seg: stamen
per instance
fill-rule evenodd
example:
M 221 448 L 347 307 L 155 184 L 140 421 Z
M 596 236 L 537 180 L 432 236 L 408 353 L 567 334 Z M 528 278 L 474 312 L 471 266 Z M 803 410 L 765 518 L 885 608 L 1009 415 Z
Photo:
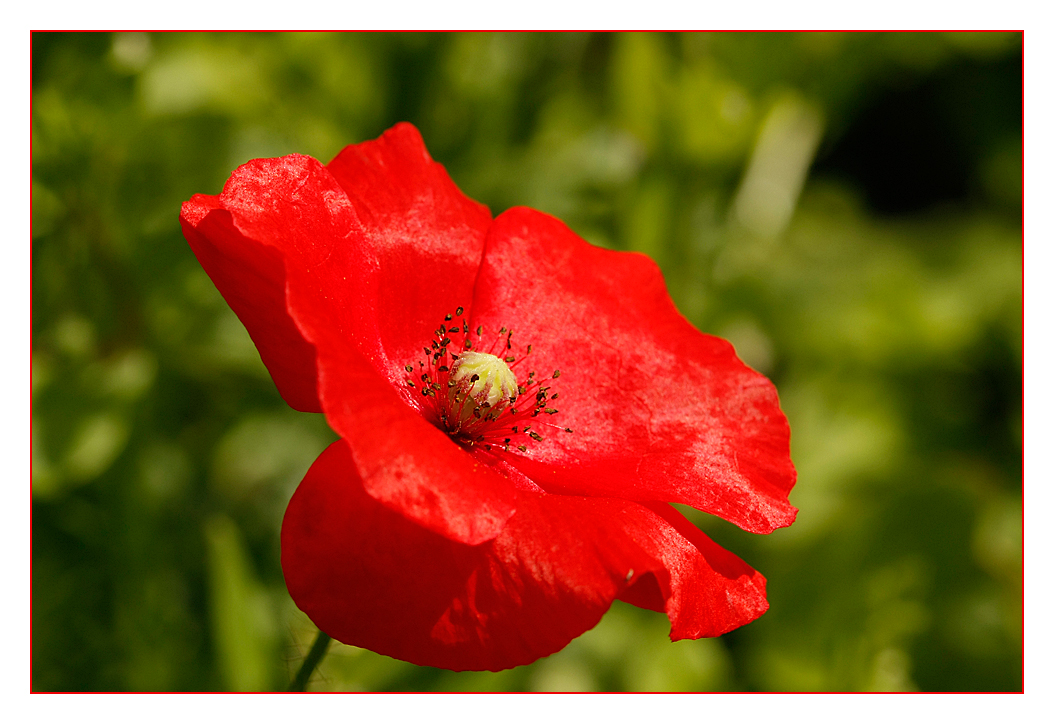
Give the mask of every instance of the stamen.
M 474 341 L 467 323 L 447 328 L 445 323 L 439 325 L 429 347 L 423 347 L 425 358 L 418 361 L 422 396 L 430 401 L 424 412 L 459 445 L 469 448 L 479 445 L 482 450 L 527 453 L 527 442 L 515 442 L 516 436 L 523 436 L 534 442 L 542 442 L 546 439 L 538 432 L 531 429 L 532 424 L 547 427 L 560 432 L 571 432 L 571 428 L 558 426 L 538 417 L 558 414 L 559 410 L 547 404 L 558 396 L 555 392 L 550 395 L 551 386 L 544 386 L 535 371 L 531 370 L 521 385 L 512 369 L 523 364 L 533 351 L 533 345 L 528 345 L 517 355 L 512 344 L 513 330 L 503 326 L 488 344 L 483 339 L 483 325 L 476 326 Z M 453 314 L 445 315 L 444 323 L 464 315 L 464 307 L 458 307 Z M 455 344 L 454 334 L 462 335 L 460 349 Z M 414 364 L 404 366 L 406 373 L 414 374 Z M 417 388 L 413 379 L 406 379 L 407 387 Z M 516 405 L 521 398 L 530 400 L 529 404 Z M 561 371 L 555 370 L 550 379 L 558 379 Z M 486 352 L 475 351 L 475 347 L 490 350 Z

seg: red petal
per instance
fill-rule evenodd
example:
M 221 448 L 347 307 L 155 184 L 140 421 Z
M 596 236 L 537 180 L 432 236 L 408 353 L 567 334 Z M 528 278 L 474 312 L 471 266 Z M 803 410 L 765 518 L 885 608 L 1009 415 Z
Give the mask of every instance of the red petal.
M 665 600 L 674 638 L 716 635 L 753 620 L 765 610 L 764 579 L 736 558 L 716 546 L 667 506 L 650 509 L 629 501 L 521 493 L 517 513 L 497 538 L 478 546 L 460 544 L 431 533 L 394 514 L 364 493 L 346 442 L 340 440 L 321 454 L 290 501 L 282 527 L 282 564 L 291 596 L 319 627 L 338 640 L 418 664 L 461 670 L 497 670 L 530 662 L 563 648 L 570 640 L 595 625 L 615 597 L 641 590 L 637 580 L 651 581 Z
M 401 122 L 376 140 L 345 148 L 327 167 L 346 192 L 364 227 L 379 271 L 377 313 L 381 338 L 388 357 L 397 362 L 396 367 L 415 362 L 446 314 L 461 306 L 468 308 L 491 216 L 487 207 L 466 197 L 455 185 L 442 166 L 431 159 L 415 126 Z
M 317 396 L 312 391 L 315 350 L 302 339 L 283 307 L 286 277 L 294 268 L 309 273 L 309 293 L 329 306 L 332 318 L 394 386 L 402 385 L 402 366 L 415 361 L 446 314 L 469 304 L 490 217 L 489 209 L 461 194 L 441 165 L 431 160 L 415 127 L 401 123 L 376 140 L 346 147 L 326 168 L 311 158 L 299 155 L 251 161 L 235 171 L 219 197 L 198 195 L 185 204 L 180 219 L 195 254 L 246 326 L 285 399 L 300 410 L 319 411 Z
M 201 264 L 229 305 L 246 327 L 283 398 L 293 408 L 307 412 L 322 412 L 318 398 L 315 350 L 303 337 L 288 312 L 285 302 L 285 271 L 282 253 L 245 237 L 236 228 L 229 212 L 223 209 L 218 198 L 198 194 L 183 205 L 180 219 L 184 235 Z
M 656 265 L 643 255 L 608 251 L 587 244 L 558 220 L 531 209 L 515 208 L 498 217 L 491 228 L 473 302 L 474 322 L 489 328 L 512 327 L 521 344 L 533 344 L 530 368 L 544 376 L 556 368 L 563 373 L 552 390 L 559 393 L 559 414 L 550 421 L 574 429 L 573 433 L 554 432 L 524 455 L 509 458 L 513 465 L 550 492 L 684 503 L 720 516 L 752 532 L 766 533 L 793 522 L 797 510 L 786 499 L 796 477 L 789 455 L 789 429 L 771 382 L 742 364 L 728 342 L 699 332 L 676 311 Z
M 672 507 L 661 503 L 650 503 L 645 506 L 666 524 L 653 521 L 648 538 L 643 532 L 637 533 L 637 542 L 662 561 L 670 576 L 669 588 L 663 587 L 661 579 L 655 579 L 665 603 L 664 609 L 649 604 L 657 601 L 636 601 L 630 596 L 619 596 L 624 600 L 653 610 L 665 610 L 671 622 L 671 639 L 676 640 L 718 636 L 756 619 L 768 609 L 764 577 L 736 556 L 716 544 Z
M 284 398 L 299 409 L 325 412 L 334 431 L 352 440 L 368 491 L 384 503 L 438 533 L 473 544 L 496 536 L 514 510 L 515 492 L 508 479 L 492 471 L 475 475 L 473 460 L 405 404 L 388 381 L 391 364 L 379 345 L 376 316 L 378 276 L 364 232 L 342 189 L 322 165 L 307 156 L 252 161 L 235 171 L 219 198 L 197 197 L 185 205 L 182 219 L 190 243 L 228 302 L 246 325 Z

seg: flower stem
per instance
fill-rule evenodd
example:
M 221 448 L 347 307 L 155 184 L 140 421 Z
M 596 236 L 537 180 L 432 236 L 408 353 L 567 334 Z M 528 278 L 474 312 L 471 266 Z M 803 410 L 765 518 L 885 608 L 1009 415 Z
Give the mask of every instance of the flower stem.
M 292 692 L 304 692 L 311 675 L 324 656 L 331 641 L 331 637 L 324 632 L 320 630 L 289 689 Z

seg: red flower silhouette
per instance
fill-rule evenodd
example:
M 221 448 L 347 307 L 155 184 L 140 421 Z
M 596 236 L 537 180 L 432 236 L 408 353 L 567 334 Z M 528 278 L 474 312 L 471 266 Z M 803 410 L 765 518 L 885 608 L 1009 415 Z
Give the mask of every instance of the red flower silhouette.
M 615 598 L 668 614 L 672 640 L 719 635 L 758 618 L 767 608 L 764 577 L 714 543 L 668 504 L 675 501 L 709 512 L 756 533 L 791 524 L 797 511 L 786 499 L 796 477 L 789 456 L 789 429 L 770 382 L 741 363 L 728 342 L 698 332 L 674 309 L 658 268 L 645 256 L 593 248 L 550 215 L 514 207 L 493 220 L 487 208 L 465 197 L 429 156 L 415 127 L 401 123 L 374 141 L 347 147 L 328 166 L 301 155 L 250 161 L 234 173 L 219 196 L 195 195 L 181 210 L 182 229 L 198 259 L 250 333 L 283 398 L 299 411 L 323 412 L 341 438 L 320 455 L 291 499 L 282 527 L 282 564 L 291 597 L 321 629 L 340 641 L 419 664 L 459 670 L 509 668 L 551 654 L 596 624 Z

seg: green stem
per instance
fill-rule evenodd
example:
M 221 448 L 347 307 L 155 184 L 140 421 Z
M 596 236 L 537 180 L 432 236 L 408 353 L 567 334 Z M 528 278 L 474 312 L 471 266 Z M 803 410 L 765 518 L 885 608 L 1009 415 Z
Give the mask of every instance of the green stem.
M 311 675 L 324 656 L 331 641 L 331 637 L 320 630 L 289 689 L 292 692 L 304 692 Z

